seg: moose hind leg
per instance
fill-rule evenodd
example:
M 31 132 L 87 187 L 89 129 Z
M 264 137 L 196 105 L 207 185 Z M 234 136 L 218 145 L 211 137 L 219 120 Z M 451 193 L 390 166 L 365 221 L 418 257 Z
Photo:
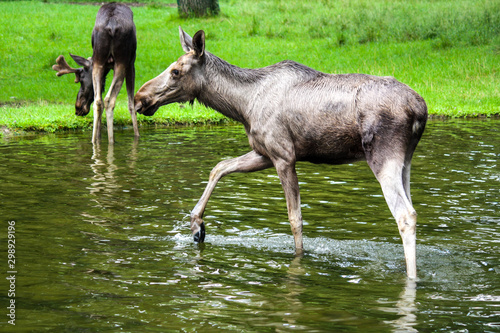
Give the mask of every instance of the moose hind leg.
M 94 102 L 93 109 L 94 113 L 93 126 L 92 143 L 94 144 L 100 142 L 100 133 L 101 119 L 103 110 L 102 91 L 104 87 L 101 86 L 101 79 L 104 74 L 105 76 L 104 67 L 95 65 L 93 69 L 92 77 L 93 81 L 94 95 Z
M 369 161 L 370 166 L 374 172 L 382 188 L 383 193 L 390 210 L 396 220 L 403 244 L 407 270 L 407 276 L 410 278 L 416 278 L 416 231 L 417 215 L 408 197 L 409 193 L 409 187 L 405 188 L 405 181 L 408 187 L 409 169 L 403 170 L 409 166 L 398 160 L 385 160 L 378 169 L 374 165 L 373 161 Z
M 126 75 L 126 87 L 128 99 L 128 107 L 131 117 L 134 131 L 134 135 L 136 139 L 140 137 L 139 132 L 137 120 L 137 114 L 134 105 L 134 96 L 135 74 L 135 67 L 133 63 L 127 70 Z
M 412 202 L 410 190 L 410 182 L 411 168 L 411 164 L 413 153 L 413 151 L 408 151 L 406 155 L 402 174 L 403 180 L 403 184 L 405 191 L 407 197 L 410 203 L 411 204 L 413 203 Z
M 108 143 L 114 143 L 114 132 L 113 128 L 114 114 L 114 110 L 116 103 L 117 97 L 120 91 L 124 81 L 125 75 L 125 71 L 124 67 L 120 66 L 116 66 L 114 70 L 113 80 L 112 81 L 109 89 L 104 101 L 104 104 L 106 112 L 108 139 Z

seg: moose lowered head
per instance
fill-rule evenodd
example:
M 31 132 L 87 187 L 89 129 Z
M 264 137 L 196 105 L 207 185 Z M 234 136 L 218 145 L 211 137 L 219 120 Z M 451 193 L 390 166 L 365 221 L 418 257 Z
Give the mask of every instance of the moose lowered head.
M 406 85 L 391 77 L 381 77 L 363 74 L 325 74 L 293 61 L 284 61 L 264 68 L 246 69 L 232 65 L 205 50 L 205 34 L 199 30 L 192 38 L 180 28 L 180 40 L 185 53 L 157 77 L 144 84 L 134 98 L 136 111 L 151 116 L 160 106 L 175 102 L 198 101 L 243 124 L 252 150 L 245 155 L 220 162 L 211 172 L 205 191 L 191 213 L 191 228 L 195 241 L 202 242 L 205 236 L 205 226 L 202 218 L 209 199 L 217 183 L 222 177 L 235 172 L 252 172 L 274 167 L 280 179 L 287 203 L 288 214 L 297 253 L 303 253 L 302 219 L 298 177 L 295 168 L 296 161 L 305 161 L 337 165 L 363 160 L 367 162 L 380 184 L 388 206 L 396 221 L 403 243 L 408 278 L 416 278 L 416 225 L 417 219 L 410 195 L 410 169 L 412 156 L 423 133 L 427 118 L 427 107 L 423 98 Z
M 106 109 L 106 117 L 109 143 L 114 143 L 113 124 L 113 113 L 118 94 L 125 80 L 127 90 L 129 111 L 131 115 L 135 138 L 139 138 L 139 133 L 136 114 L 133 104 L 135 77 L 135 63 L 137 42 L 135 25 L 133 21 L 133 14 L 128 6 L 118 3 L 110 3 L 102 6 L 97 13 L 95 25 L 92 34 L 93 55 L 88 59 L 70 54 L 74 61 L 83 68 L 71 68 L 62 55 L 58 57 L 53 68 L 59 76 L 75 72 L 76 80 L 74 81 L 81 84 L 75 105 L 76 115 L 85 117 L 90 111 L 90 105 L 94 102 L 94 114 L 92 142 L 96 144 L 100 139 L 100 131 L 102 112 Z M 101 97 L 105 87 L 105 79 L 111 68 L 113 72 L 113 79 L 104 101 Z
M 70 54 L 70 55 L 78 65 L 83 66 L 83 68 L 71 68 L 62 54 L 56 60 L 56 64 L 52 68 L 57 71 L 56 75 L 59 76 L 66 74 L 75 73 L 75 83 L 80 83 L 80 88 L 77 95 L 75 106 L 75 114 L 78 116 L 86 116 L 90 111 L 90 107 L 94 99 L 94 92 L 92 78 L 92 58 L 87 59 L 82 57 Z

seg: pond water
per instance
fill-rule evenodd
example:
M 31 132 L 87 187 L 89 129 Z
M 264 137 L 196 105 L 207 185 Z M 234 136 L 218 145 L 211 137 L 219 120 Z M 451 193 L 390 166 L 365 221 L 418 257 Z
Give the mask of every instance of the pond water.
M 223 179 L 214 192 L 205 215 L 207 235 L 205 245 L 194 244 L 189 230 L 189 214 L 204 190 L 211 168 L 224 159 L 247 153 L 248 145 L 242 126 L 142 129 L 140 142 L 134 143 L 132 131 L 118 130 L 114 147 L 104 142 L 98 150 L 90 144 L 90 132 L 0 139 L 0 309 L 0 330 L 21 332 L 44 331 L 71 332 L 196 332 L 226 331 L 255 332 L 489 332 L 500 331 L 500 166 L 500 119 L 430 121 L 411 166 L 413 203 L 418 213 L 417 246 L 418 282 L 407 280 L 400 236 L 374 177 L 365 162 L 340 166 L 298 164 L 302 200 L 305 256 L 296 259 L 283 193 L 274 169 L 250 174 L 233 174 Z M 8 224 L 15 227 L 15 263 L 8 261 Z M 10 303 L 15 300 L 15 327 L 7 323 Z

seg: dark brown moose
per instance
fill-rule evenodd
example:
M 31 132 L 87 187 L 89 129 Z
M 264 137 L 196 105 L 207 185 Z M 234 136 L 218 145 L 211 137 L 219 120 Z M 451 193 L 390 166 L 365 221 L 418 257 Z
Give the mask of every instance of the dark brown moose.
M 315 163 L 342 164 L 365 159 L 381 185 L 386 201 L 397 223 L 403 242 L 408 277 L 416 278 L 416 215 L 410 196 L 410 166 L 413 153 L 423 133 L 427 118 L 427 108 L 423 98 L 407 86 L 390 77 L 380 77 L 361 74 L 344 74 L 334 75 L 322 73 L 292 61 L 284 61 L 261 69 L 244 69 L 232 65 L 205 50 L 205 36 L 203 31 L 198 31 L 192 38 L 180 28 L 180 38 L 185 54 L 172 64 L 161 74 L 143 85 L 135 96 L 135 107 L 138 113 L 152 116 L 160 106 L 171 103 L 197 100 L 244 125 L 252 151 L 242 156 L 220 162 L 212 171 L 206 188 L 201 198 L 191 213 L 191 228 L 196 242 L 204 242 L 205 229 L 202 217 L 210 196 L 218 181 L 224 176 L 234 172 L 251 172 L 275 167 L 284 191 L 297 254 L 303 253 L 302 220 L 298 181 L 295 167 L 296 161 L 309 161 Z
M 114 143 L 113 128 L 113 116 L 116 99 L 125 78 L 128 98 L 128 106 L 132 119 L 135 137 L 139 137 L 137 117 L 133 102 L 135 78 L 135 63 L 137 42 L 135 25 L 133 21 L 133 14 L 128 6 L 117 3 L 110 3 L 102 6 L 97 13 L 95 25 L 92 34 L 93 55 L 88 59 L 70 54 L 74 61 L 84 68 L 71 68 L 62 55 L 58 57 L 53 68 L 57 72 L 57 76 L 72 73 L 76 75 L 75 83 L 79 82 L 81 86 L 77 96 L 75 107 L 77 116 L 86 116 L 90 111 L 90 105 L 94 102 L 94 115 L 92 141 L 94 143 L 100 141 L 100 130 L 103 108 L 107 109 L 106 114 L 108 137 L 110 143 Z M 105 78 L 112 68 L 114 73 L 112 82 L 103 103 L 102 96 L 105 86 Z

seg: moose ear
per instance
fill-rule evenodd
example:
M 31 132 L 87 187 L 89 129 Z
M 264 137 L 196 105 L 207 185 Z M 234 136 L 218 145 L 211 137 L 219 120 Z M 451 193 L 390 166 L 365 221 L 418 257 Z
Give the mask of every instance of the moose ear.
M 71 54 L 70 55 L 77 64 L 86 68 L 88 68 L 91 66 L 91 62 L 90 60 L 83 57 Z
M 193 46 L 196 56 L 200 58 L 204 55 L 205 49 L 205 34 L 203 30 L 200 30 L 194 35 L 193 40 Z
M 181 44 L 183 49 L 186 53 L 190 52 L 193 48 L 193 44 L 191 36 L 190 36 L 185 32 L 183 30 L 179 25 L 179 33 Z

